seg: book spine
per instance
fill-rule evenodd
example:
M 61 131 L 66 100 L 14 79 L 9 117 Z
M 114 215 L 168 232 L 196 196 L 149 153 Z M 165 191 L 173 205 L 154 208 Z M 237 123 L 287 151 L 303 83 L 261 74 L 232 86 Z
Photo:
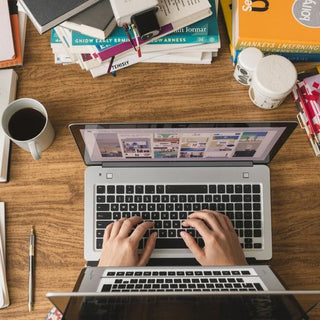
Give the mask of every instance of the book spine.
M 248 47 L 255 47 L 261 50 L 261 51 L 274 52 L 280 53 L 281 52 L 295 53 L 310 54 L 320 54 L 320 44 L 301 44 L 285 42 L 279 42 L 263 40 L 264 41 L 258 41 L 247 39 L 239 39 L 235 45 L 235 50 L 241 50 Z
M 320 61 L 320 53 L 316 54 L 317 53 L 313 54 L 294 52 L 283 52 L 262 50 L 266 55 L 269 54 L 276 54 L 281 55 L 293 62 L 316 62 Z M 232 59 L 234 64 L 238 63 L 237 62 L 237 59 L 239 55 L 242 50 L 240 49 L 236 49 L 238 50 L 233 50 L 233 55 Z

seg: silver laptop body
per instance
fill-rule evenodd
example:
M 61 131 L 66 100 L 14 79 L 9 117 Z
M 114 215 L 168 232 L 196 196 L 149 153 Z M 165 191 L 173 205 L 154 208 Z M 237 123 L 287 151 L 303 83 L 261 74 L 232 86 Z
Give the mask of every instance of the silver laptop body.
M 213 203 L 218 195 L 214 194 L 210 206 L 206 203 L 196 203 L 197 207 L 191 207 L 187 204 L 190 213 L 196 210 L 191 208 L 214 208 L 235 218 L 240 215 L 240 222 L 233 222 L 245 252 L 246 257 L 261 260 L 271 259 L 272 255 L 270 180 L 268 164 L 292 132 L 297 124 L 293 122 L 259 122 L 255 123 L 178 123 L 124 124 L 71 124 L 70 128 L 87 168 L 85 172 L 85 181 L 84 256 L 87 261 L 99 261 L 103 233 L 105 226 L 103 219 L 108 215 L 112 208 L 119 212 L 119 206 L 127 206 L 127 214 L 136 214 L 131 209 L 138 209 L 140 204 L 127 204 L 125 199 L 132 200 L 137 195 L 130 192 L 139 188 L 146 190 L 151 185 L 160 186 L 166 190 L 178 189 L 174 195 L 175 199 L 186 196 L 185 187 L 203 186 L 210 197 L 211 186 L 218 190 L 223 185 L 236 189 L 240 185 L 242 197 L 239 204 L 228 211 L 228 204 Z M 151 258 L 189 258 L 193 255 L 187 248 L 173 248 L 155 248 Z M 258 185 L 260 189 L 261 209 L 259 204 L 260 222 L 255 220 L 255 213 L 247 213 L 244 208 L 257 205 L 252 200 L 243 191 L 247 185 Z M 119 185 L 124 191 L 120 195 L 124 203 L 118 205 L 108 201 L 108 194 L 100 195 L 100 188 L 107 190 L 112 184 L 116 191 Z M 188 204 L 189 195 L 196 202 L 198 194 L 190 192 L 185 199 Z M 174 207 L 170 207 L 168 218 L 175 215 Z M 145 215 L 152 221 L 154 212 Z M 118 195 L 111 194 L 110 198 L 112 202 Z M 254 228 L 259 226 L 261 230 L 257 232 Z M 180 238 L 178 231 L 174 237 Z M 238 194 L 229 196 L 237 198 Z M 148 202 L 146 209 L 150 208 Z M 120 218 L 124 216 L 115 215 Z

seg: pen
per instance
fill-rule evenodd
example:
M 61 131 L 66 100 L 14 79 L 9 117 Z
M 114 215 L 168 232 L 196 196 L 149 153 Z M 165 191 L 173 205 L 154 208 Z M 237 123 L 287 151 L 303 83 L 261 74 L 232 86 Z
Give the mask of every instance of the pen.
M 34 228 L 32 225 L 29 240 L 29 278 L 28 303 L 28 307 L 30 313 L 33 309 L 34 289 L 34 255 L 35 239 Z

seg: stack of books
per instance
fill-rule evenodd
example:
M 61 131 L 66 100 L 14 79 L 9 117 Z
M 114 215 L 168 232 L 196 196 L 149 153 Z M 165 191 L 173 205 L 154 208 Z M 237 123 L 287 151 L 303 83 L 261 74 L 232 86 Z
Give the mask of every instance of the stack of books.
M 313 149 L 316 156 L 320 158 L 320 65 L 319 67 L 299 74 L 299 80 L 294 88 L 292 93 L 293 99 L 297 107 L 298 111 L 297 117 L 301 127 L 305 130 L 309 141 Z
M 65 19 L 67 12 L 60 20 L 56 17 L 43 21 L 37 12 L 35 0 L 19 0 L 40 33 L 45 32 L 51 25 L 51 46 L 55 59 L 55 64 L 78 64 L 83 70 L 90 71 L 93 77 L 96 77 L 122 69 L 139 62 L 184 63 L 207 64 L 211 63 L 213 57 L 217 56 L 220 45 L 216 10 L 218 5 L 218 0 L 200 0 L 183 3 L 173 1 L 159 0 L 159 9 L 156 14 L 161 28 L 160 35 L 146 41 L 134 36 L 133 30 L 129 28 L 129 32 L 117 26 L 110 3 L 106 0 L 94 1 L 77 0 L 72 2 L 86 4 L 90 3 L 89 7 L 76 14 Z M 137 47 L 142 54 L 137 54 Z M 45 0 L 47 4 L 51 0 Z M 70 15 L 70 7 L 67 15 Z M 131 38 L 128 38 L 128 32 Z
M 0 68 L 5 68 L 17 66 L 21 66 L 23 64 L 24 46 L 25 42 L 26 26 L 27 16 L 23 9 L 19 6 L 17 6 L 16 0 L 0 0 Z
M 269 0 L 250 1 L 230 0 L 221 0 L 222 9 L 228 31 L 230 43 L 230 49 L 234 65 L 241 50 L 250 47 L 256 47 L 266 54 L 280 54 L 292 61 L 320 61 L 320 47 L 319 42 L 320 34 L 319 3 L 315 1 Z

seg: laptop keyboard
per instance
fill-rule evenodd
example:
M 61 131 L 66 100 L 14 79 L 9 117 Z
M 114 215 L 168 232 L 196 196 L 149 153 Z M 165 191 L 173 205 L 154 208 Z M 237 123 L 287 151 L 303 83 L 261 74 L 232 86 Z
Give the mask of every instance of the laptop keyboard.
M 225 269 L 221 271 L 202 270 L 172 271 L 163 270 L 157 271 L 110 271 L 105 274 L 106 278 L 102 280 L 100 287 L 102 292 L 150 292 L 154 291 L 158 292 L 162 291 L 169 292 L 190 291 L 188 292 L 225 291 L 264 291 L 265 286 L 259 277 L 249 270 L 240 270 L 235 269 L 227 270 Z
M 138 184 L 134 185 L 96 185 L 96 219 L 95 242 L 97 250 L 102 248 L 103 237 L 106 226 L 114 221 L 125 217 L 128 218 L 135 215 L 141 216 L 145 220 L 155 221 L 154 229 L 147 231 L 139 246 L 143 247 L 147 238 L 152 232 L 157 231 L 158 235 L 155 247 L 159 249 L 172 248 L 187 248 L 180 235 L 181 230 L 187 231 L 195 238 L 199 246 L 203 247 L 204 243 L 198 232 L 192 228 L 182 228 L 181 223 L 187 219 L 189 214 L 195 211 L 206 209 L 217 211 L 229 217 L 239 238 L 242 247 L 247 250 L 263 248 L 261 203 L 262 199 L 262 186 L 258 184 L 193 184 L 187 185 L 167 184 L 149 185 Z

